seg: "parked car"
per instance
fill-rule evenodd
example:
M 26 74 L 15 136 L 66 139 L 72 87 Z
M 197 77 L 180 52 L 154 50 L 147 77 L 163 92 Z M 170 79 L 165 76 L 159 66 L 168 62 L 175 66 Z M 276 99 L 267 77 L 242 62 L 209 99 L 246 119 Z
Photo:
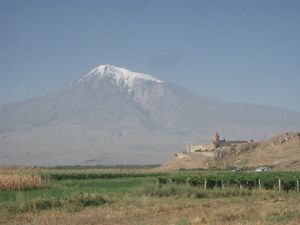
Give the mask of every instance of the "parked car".
M 257 172 L 263 172 L 271 170 L 270 168 L 266 167 L 259 167 L 254 170 Z

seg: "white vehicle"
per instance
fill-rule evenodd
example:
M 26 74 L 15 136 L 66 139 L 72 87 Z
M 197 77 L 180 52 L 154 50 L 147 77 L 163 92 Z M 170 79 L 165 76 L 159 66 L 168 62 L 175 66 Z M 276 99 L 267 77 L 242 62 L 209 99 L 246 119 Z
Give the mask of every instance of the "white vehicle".
M 257 172 L 261 172 L 268 171 L 271 169 L 267 167 L 259 167 L 258 168 L 257 167 L 255 171 Z

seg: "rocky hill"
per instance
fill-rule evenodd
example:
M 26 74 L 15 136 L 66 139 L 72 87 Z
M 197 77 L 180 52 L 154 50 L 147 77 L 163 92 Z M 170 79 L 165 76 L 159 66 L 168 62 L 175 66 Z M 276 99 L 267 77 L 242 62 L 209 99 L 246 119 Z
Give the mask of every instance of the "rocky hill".
M 175 158 L 166 163 L 159 168 L 161 170 L 173 170 L 182 169 L 203 168 L 216 167 L 221 168 L 238 167 L 236 168 L 253 167 L 266 166 L 282 170 L 300 170 L 300 132 L 293 133 L 286 133 L 275 137 L 268 140 L 259 142 L 251 141 L 240 143 L 228 142 L 220 145 L 209 151 L 204 151 L 176 154 Z

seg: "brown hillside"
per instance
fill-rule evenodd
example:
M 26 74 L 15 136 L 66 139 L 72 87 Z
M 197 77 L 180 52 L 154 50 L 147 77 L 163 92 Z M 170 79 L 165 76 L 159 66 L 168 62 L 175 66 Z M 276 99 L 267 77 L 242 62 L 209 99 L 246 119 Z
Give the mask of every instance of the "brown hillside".
M 293 133 L 286 133 L 275 137 L 269 140 L 260 142 L 248 142 L 216 147 L 213 151 L 205 153 L 205 152 L 188 153 L 178 156 L 161 166 L 158 170 L 171 170 L 199 168 L 220 167 L 218 168 L 235 167 L 250 167 L 269 166 L 281 170 L 300 170 L 300 132 Z

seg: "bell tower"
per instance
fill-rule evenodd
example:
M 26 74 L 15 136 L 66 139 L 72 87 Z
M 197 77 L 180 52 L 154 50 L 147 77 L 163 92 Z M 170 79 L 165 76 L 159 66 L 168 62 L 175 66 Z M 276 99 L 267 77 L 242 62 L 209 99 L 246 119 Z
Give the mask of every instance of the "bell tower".
M 219 132 L 216 132 L 213 137 L 213 142 L 218 143 L 219 143 L 220 139 L 220 137 L 218 133 Z
M 211 140 L 213 147 L 214 145 L 214 148 L 218 147 L 220 142 L 220 137 L 217 131 L 213 136 L 212 141 Z

